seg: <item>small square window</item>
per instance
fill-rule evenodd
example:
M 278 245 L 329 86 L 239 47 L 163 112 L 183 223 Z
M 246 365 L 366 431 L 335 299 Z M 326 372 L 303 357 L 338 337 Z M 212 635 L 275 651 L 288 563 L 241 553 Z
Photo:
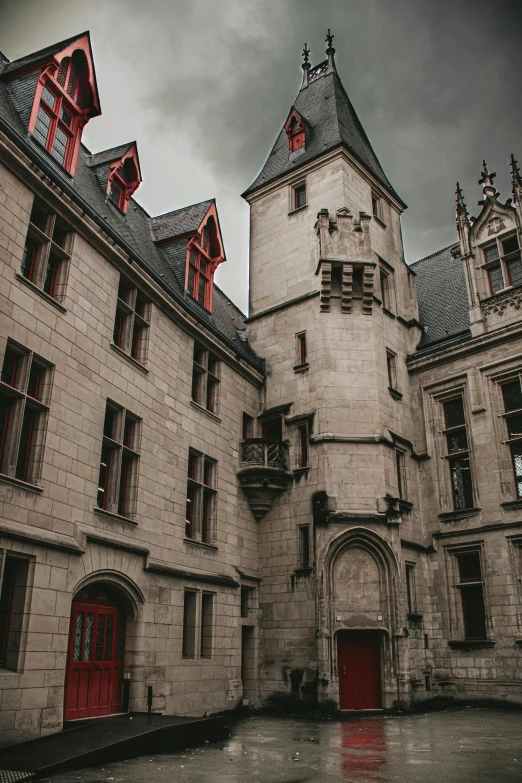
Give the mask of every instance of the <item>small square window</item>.
M 294 199 L 293 208 L 295 210 L 300 208 L 306 205 L 307 199 L 306 184 L 303 183 L 293 188 Z

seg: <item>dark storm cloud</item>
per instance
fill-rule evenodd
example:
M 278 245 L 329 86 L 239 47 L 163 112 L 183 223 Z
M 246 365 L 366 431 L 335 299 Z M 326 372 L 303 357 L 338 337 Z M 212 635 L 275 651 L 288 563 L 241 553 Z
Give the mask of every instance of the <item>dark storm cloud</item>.
M 128 137 L 137 136 L 145 175 L 155 188 L 143 185 L 143 198 L 157 205 L 160 192 L 162 211 L 218 193 L 230 264 L 220 279 L 226 289 L 244 306 L 246 220 L 238 194 L 251 183 L 264 161 L 296 95 L 300 81 L 300 51 L 307 40 L 315 64 L 324 58 L 324 36 L 327 26 L 334 31 L 339 73 L 388 177 L 409 208 L 404 219 L 405 244 L 409 262 L 438 249 L 455 239 L 453 194 L 457 178 L 462 182 L 471 212 L 477 212 L 479 166 L 484 156 L 498 173 L 497 184 L 504 198 L 509 195 L 508 156 L 512 150 L 522 159 L 520 50 L 522 41 L 522 5 L 519 0 L 235 0 L 94 0 L 89 5 L 69 0 L 19 0 L 15 3 L 0 0 L 1 47 L 12 58 L 88 27 L 92 32 L 104 113 L 106 147 L 127 138 L 112 139 L 110 130 L 121 122 L 116 84 L 127 85 Z M 173 165 L 171 189 L 161 190 L 169 170 L 169 158 Z M 237 288 L 238 272 L 242 276 L 241 291 Z

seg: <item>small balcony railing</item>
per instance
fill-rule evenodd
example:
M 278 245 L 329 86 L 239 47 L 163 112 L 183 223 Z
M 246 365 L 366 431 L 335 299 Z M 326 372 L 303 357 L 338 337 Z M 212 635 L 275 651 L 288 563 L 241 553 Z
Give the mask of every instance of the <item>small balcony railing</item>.
M 284 442 L 270 440 L 258 438 L 245 439 L 241 444 L 241 459 L 242 467 L 262 467 L 275 468 L 287 470 L 288 460 L 288 445 Z

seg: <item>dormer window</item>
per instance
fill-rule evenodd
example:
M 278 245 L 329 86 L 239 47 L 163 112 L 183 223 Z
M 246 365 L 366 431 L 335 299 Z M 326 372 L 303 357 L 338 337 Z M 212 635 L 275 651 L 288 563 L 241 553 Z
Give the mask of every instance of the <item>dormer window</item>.
M 131 195 L 135 192 L 141 181 L 141 177 L 138 173 L 139 167 L 137 164 L 137 154 L 135 146 L 131 153 L 135 151 L 136 159 L 130 157 L 126 158 L 123 163 L 119 161 L 111 167 L 108 183 L 108 194 L 110 199 L 122 212 L 126 213 Z
M 304 147 L 305 145 L 305 125 L 303 119 L 295 109 L 293 109 L 290 114 L 285 124 L 284 128 L 289 141 L 289 151 L 294 152 Z
M 212 306 L 213 280 L 215 269 L 225 259 L 215 217 L 211 208 L 205 222 L 200 228 L 198 232 L 189 242 L 187 246 L 187 261 L 185 289 L 190 296 L 202 306 L 211 312 Z
M 88 38 L 84 37 L 63 52 L 61 61 L 55 62 L 44 69 L 40 75 L 28 128 L 34 139 L 40 143 L 54 159 L 70 173 L 74 173 L 78 154 L 82 130 L 92 115 L 99 114 L 92 66 Z
M 522 285 L 522 266 L 520 250 L 518 240 L 516 234 L 508 237 L 497 240 L 492 244 L 484 248 L 484 264 L 488 277 L 489 286 L 491 295 L 494 295 L 507 287 Z

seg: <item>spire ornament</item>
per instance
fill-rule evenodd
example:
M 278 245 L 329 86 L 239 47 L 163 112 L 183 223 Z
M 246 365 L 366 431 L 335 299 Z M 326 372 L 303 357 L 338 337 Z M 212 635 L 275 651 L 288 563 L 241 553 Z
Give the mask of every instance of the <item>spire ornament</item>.
M 328 59 L 327 60 L 327 66 L 326 73 L 336 72 L 336 69 L 334 57 L 336 49 L 333 46 L 333 40 L 334 36 L 329 29 L 328 29 L 325 41 L 327 44 L 326 54 Z
M 301 89 L 308 86 L 309 80 L 309 71 L 311 67 L 309 60 L 310 51 L 307 46 L 306 42 L 302 53 L 303 61 L 302 67 L 303 71 L 303 77 L 302 82 Z
M 496 173 L 490 173 L 488 169 L 487 163 L 484 159 L 483 161 L 481 173 L 481 177 L 477 183 L 483 185 L 483 194 L 485 198 L 478 202 L 481 207 L 487 198 L 494 200 L 499 196 L 499 192 L 496 189 L 493 183 Z
M 512 185 L 513 201 L 518 204 L 522 205 L 522 178 L 518 164 L 512 152 L 511 157 Z
M 456 219 L 457 229 L 465 227 L 469 228 L 471 224 L 468 211 L 459 182 L 457 182 L 456 189 Z

